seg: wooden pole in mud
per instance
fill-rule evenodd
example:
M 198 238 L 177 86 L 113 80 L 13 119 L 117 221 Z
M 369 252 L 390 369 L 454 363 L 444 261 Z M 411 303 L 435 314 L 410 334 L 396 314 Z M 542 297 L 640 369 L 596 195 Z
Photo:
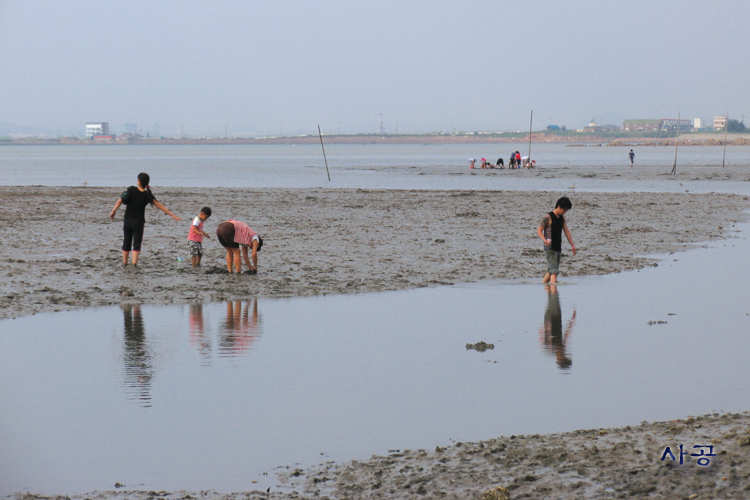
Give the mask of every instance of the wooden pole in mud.
M 676 174 L 677 164 L 677 152 L 679 141 L 680 119 L 681 114 L 679 111 L 678 113 L 677 130 L 676 134 L 675 149 L 675 157 L 673 167 L 671 173 L 672 174 Z
M 327 160 L 323 143 L 322 135 L 321 130 L 319 124 L 318 126 L 320 141 L 324 157 L 328 178 L 329 182 L 331 180 L 327 162 Z
M 728 125 L 729 125 L 728 115 L 728 111 L 727 110 L 725 121 L 725 130 L 724 145 L 723 152 L 722 167 L 726 166 L 725 165 L 726 148 L 727 142 Z
M 528 162 L 531 162 L 531 157 L 530 153 L 531 149 L 531 140 L 532 132 L 533 114 L 533 110 L 531 110 L 530 123 L 529 141 L 528 154 Z

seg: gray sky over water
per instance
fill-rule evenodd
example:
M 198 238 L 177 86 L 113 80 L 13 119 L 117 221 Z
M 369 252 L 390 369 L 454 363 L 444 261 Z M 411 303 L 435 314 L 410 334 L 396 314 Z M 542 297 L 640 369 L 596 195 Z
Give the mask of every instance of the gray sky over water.
M 0 0 L 0 121 L 83 134 L 85 121 L 108 121 L 116 134 L 127 123 L 137 123 L 144 134 L 159 123 L 161 133 L 207 134 L 280 134 L 317 133 L 317 124 L 327 133 L 377 132 L 382 112 L 386 132 L 528 130 L 530 110 L 534 109 L 534 130 L 552 123 L 578 129 L 592 120 L 619 125 L 627 118 L 699 117 L 708 120 L 728 112 L 733 119 L 750 113 L 748 31 L 750 4 L 747 0 L 547 1 L 462 0 L 300 1 L 214 1 L 134 0 L 129 2 Z

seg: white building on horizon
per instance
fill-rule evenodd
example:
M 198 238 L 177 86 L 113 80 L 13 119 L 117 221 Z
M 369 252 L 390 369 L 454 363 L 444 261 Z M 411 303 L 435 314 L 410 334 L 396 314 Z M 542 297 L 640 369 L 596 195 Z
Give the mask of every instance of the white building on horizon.
M 97 135 L 109 135 L 109 126 L 108 122 L 86 122 L 86 137 L 91 138 Z

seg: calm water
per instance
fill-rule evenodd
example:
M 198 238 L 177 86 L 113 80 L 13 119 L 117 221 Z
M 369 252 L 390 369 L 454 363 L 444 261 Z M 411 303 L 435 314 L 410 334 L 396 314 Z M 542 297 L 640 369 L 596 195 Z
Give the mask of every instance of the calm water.
M 131 488 L 239 491 L 276 484 L 264 474 L 281 465 L 310 465 L 328 460 L 361 459 L 393 449 L 429 449 L 458 440 L 635 424 L 643 420 L 679 418 L 717 410 L 740 411 L 749 409 L 750 308 L 746 272 L 750 227 L 743 225 L 741 237 L 716 243 L 709 248 L 666 256 L 659 267 L 617 275 L 566 280 L 553 294 L 538 283 L 512 281 L 372 294 L 171 306 L 122 306 L 34 316 L 0 322 L 0 495 L 23 490 L 52 493 L 111 489 L 117 481 Z M 465 349 L 466 343 L 493 342 L 494 349 L 483 352 Z
M 468 170 L 467 159 L 485 157 L 494 162 L 501 155 L 506 161 L 511 152 L 517 149 L 526 155 L 529 145 L 515 144 L 485 145 L 328 145 L 326 149 L 332 181 L 328 181 L 320 145 L 257 145 L 51 146 L 0 146 L 0 185 L 30 185 L 34 184 L 78 186 L 85 182 L 90 186 L 123 186 L 132 184 L 139 171 L 151 173 L 154 186 L 214 187 L 219 186 L 260 187 L 344 187 L 422 189 L 566 189 L 565 169 L 571 167 L 591 169 L 592 173 L 604 169 L 628 169 L 627 147 L 566 147 L 562 144 L 532 144 L 532 156 L 544 170 L 559 171 L 559 179 L 521 178 L 506 170 L 500 175 L 488 175 L 496 172 L 479 171 L 474 175 L 454 175 Z M 593 178 L 578 178 L 576 188 L 604 191 L 618 190 L 663 191 L 747 191 L 747 182 L 741 185 L 720 182 L 678 183 L 670 180 L 609 182 Z M 723 146 L 682 147 L 679 152 L 680 170 L 721 166 Z M 674 161 L 674 147 L 636 147 L 638 166 L 668 173 Z M 734 146 L 727 149 L 727 165 L 750 167 L 750 146 Z

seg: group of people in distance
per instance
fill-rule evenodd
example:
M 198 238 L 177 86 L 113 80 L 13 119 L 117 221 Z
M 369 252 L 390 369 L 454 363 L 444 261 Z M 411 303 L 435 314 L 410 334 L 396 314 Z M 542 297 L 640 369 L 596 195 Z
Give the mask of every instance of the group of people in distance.
M 528 156 L 521 157 L 520 152 L 516 151 L 511 154 L 508 164 L 508 169 L 532 168 L 535 167 L 535 160 L 530 160 Z M 504 169 L 505 166 L 503 158 L 498 158 L 497 163 L 493 164 L 484 158 L 480 159 L 480 168 L 483 169 L 496 169 L 494 168 Z M 470 169 L 474 169 L 476 165 L 476 158 L 469 158 Z
M 145 222 L 145 208 L 149 205 L 154 206 L 177 221 L 183 220 L 156 199 L 149 186 L 150 176 L 145 173 L 140 173 L 137 178 L 137 184 L 126 189 L 117 200 L 110 214 L 110 219 L 114 220 L 117 211 L 122 205 L 126 205 L 123 223 L 122 265 L 127 266 L 129 259 L 133 266 L 137 266 L 142 244 Z M 243 260 L 250 274 L 257 273 L 258 267 L 257 253 L 262 249 L 263 239 L 245 223 L 234 219 L 219 224 L 216 231 L 217 240 L 226 250 L 226 259 L 227 269 L 230 274 L 241 272 L 241 265 Z M 212 214 L 211 207 L 203 207 L 198 215 L 192 221 L 187 239 L 193 267 L 200 266 L 203 253 L 203 238 L 211 238 L 203 229 L 203 224 Z M 251 248 L 252 254 L 248 255 Z

